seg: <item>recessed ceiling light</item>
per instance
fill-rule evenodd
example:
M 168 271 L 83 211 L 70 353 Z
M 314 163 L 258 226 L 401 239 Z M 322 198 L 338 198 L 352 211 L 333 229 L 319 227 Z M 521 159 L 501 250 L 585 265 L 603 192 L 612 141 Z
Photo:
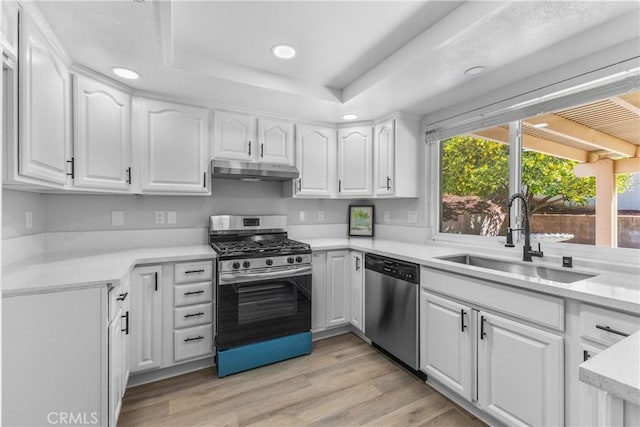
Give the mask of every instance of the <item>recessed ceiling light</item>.
M 475 66 L 468 69 L 464 72 L 465 75 L 470 76 L 476 75 L 481 73 L 485 71 L 487 67 L 483 66 Z
M 280 45 L 276 45 L 272 47 L 272 51 L 275 56 L 282 59 L 288 59 L 292 58 L 296 55 L 296 51 L 293 47 L 286 45 L 282 44 Z
M 127 79 L 136 79 L 140 78 L 140 74 L 133 70 L 121 67 L 113 67 L 112 70 L 117 76 Z
M 540 123 L 538 123 L 533 125 L 534 128 L 545 128 L 549 126 L 549 124 L 544 122 Z
M 358 117 L 358 115 L 350 113 L 351 114 L 346 114 L 341 117 L 345 120 L 356 120 Z

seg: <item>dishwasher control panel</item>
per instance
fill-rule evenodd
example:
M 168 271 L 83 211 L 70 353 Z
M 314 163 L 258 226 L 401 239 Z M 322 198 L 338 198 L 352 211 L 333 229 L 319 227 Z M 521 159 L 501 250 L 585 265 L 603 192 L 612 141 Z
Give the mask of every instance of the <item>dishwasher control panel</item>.
M 403 280 L 415 284 L 419 283 L 419 265 L 386 257 L 367 253 L 365 256 L 365 268 L 369 270 L 375 271 L 384 275 Z

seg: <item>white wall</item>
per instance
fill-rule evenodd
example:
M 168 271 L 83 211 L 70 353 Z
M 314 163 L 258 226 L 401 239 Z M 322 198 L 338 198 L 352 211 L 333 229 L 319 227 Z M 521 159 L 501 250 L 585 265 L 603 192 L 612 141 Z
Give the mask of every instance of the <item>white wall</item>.
M 44 196 L 41 194 L 3 189 L 2 192 L 2 239 L 8 239 L 16 237 L 42 233 L 44 230 Z M 32 212 L 32 228 L 26 228 L 26 212 Z

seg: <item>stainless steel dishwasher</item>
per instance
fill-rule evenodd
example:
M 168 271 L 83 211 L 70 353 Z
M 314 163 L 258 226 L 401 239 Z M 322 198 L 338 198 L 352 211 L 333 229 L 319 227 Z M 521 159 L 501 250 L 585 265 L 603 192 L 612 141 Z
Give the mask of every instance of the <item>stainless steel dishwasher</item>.
M 372 342 L 416 371 L 419 369 L 418 340 L 418 301 L 419 279 L 419 266 L 415 264 L 381 256 L 366 253 L 365 261 L 365 334 Z

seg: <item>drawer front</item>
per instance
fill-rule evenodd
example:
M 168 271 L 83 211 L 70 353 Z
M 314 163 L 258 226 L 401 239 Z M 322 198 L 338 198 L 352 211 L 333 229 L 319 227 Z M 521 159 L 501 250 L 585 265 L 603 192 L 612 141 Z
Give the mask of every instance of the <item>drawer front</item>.
M 178 330 L 174 332 L 174 360 L 175 362 L 209 354 L 213 352 L 213 347 L 212 324 Z
M 174 303 L 176 307 L 180 306 L 203 303 L 212 301 L 212 282 L 203 282 L 201 283 L 197 283 L 185 285 L 178 285 L 174 286 Z
M 179 263 L 175 264 L 175 283 L 187 283 L 208 280 L 212 279 L 213 266 L 212 261 L 197 261 L 199 262 Z
M 477 279 L 467 276 L 422 267 L 421 272 L 421 287 L 426 290 L 454 297 L 462 301 L 483 306 L 517 318 L 526 320 L 561 331 L 564 331 L 564 299 L 487 281 Z
M 174 325 L 175 329 L 196 326 L 206 324 L 212 322 L 212 303 L 204 304 L 174 308 Z
M 632 315 L 585 304 L 582 304 L 580 315 L 580 331 L 581 337 L 609 346 L 625 338 L 625 335 L 630 335 L 640 329 L 640 318 Z

